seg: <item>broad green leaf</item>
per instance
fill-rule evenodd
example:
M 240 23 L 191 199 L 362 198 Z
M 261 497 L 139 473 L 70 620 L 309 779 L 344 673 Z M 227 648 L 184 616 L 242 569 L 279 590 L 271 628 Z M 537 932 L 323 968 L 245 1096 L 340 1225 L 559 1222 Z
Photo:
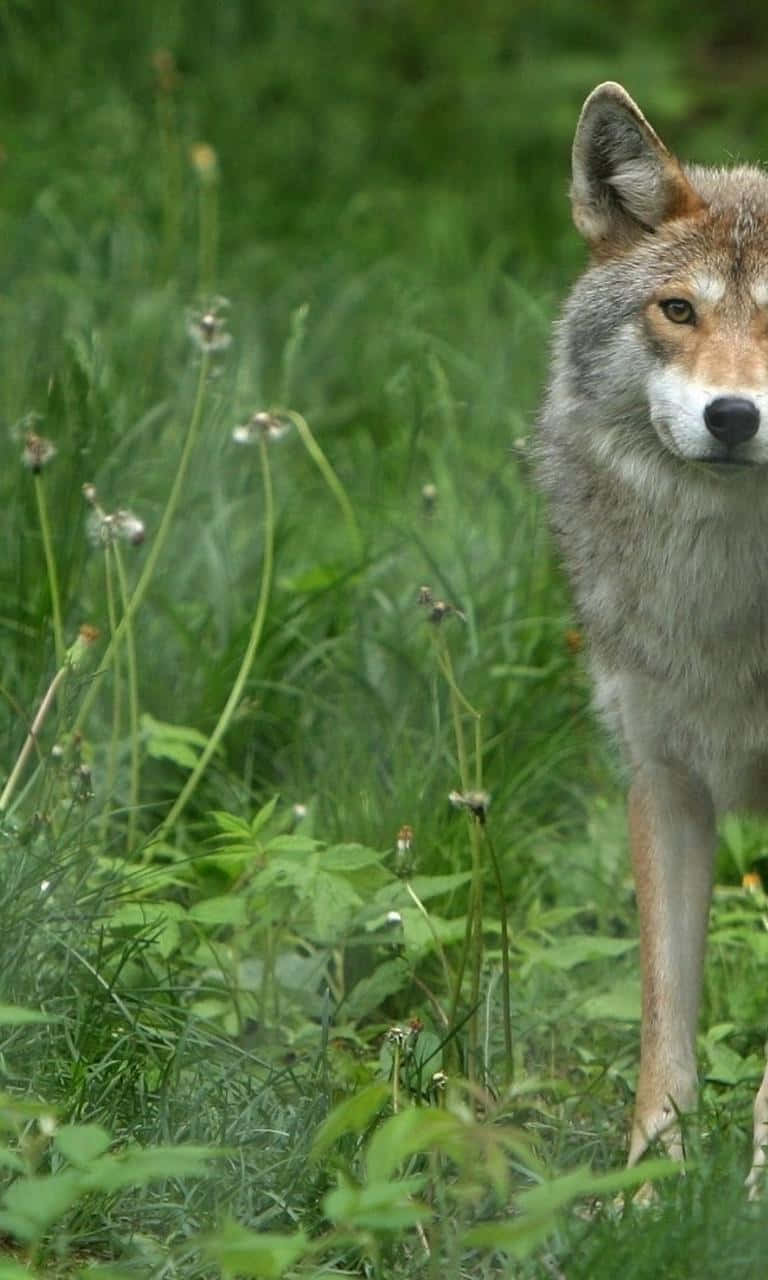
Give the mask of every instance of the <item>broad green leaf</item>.
M 625 1022 L 636 1022 L 640 1019 L 641 1003 L 640 984 L 638 979 L 630 978 L 615 985 L 611 990 L 591 996 L 580 1006 L 584 1014 L 589 1020 L 605 1020 Z
M 147 753 L 152 758 L 169 760 L 185 768 L 194 768 L 199 759 L 201 752 L 207 743 L 207 738 L 197 730 L 190 727 L 162 722 L 144 712 L 141 717 L 141 730 Z
M 645 1183 L 680 1173 L 680 1166 L 677 1162 L 662 1159 L 643 1162 L 634 1167 L 604 1174 L 595 1174 L 585 1167 L 521 1193 L 516 1200 L 520 1215 L 502 1222 L 489 1223 L 470 1228 L 463 1236 L 463 1242 L 470 1247 L 481 1246 L 504 1250 L 520 1258 L 527 1256 L 552 1231 L 560 1211 L 573 1200 L 579 1197 L 610 1196 L 625 1190 L 631 1191 Z
M 244 925 L 247 921 L 246 903 L 244 898 L 234 895 L 223 896 L 206 899 L 189 908 L 188 918 L 201 924 L 212 925 Z
M 14 1026 L 37 1023 L 44 1023 L 61 1020 L 57 1017 L 38 1010 L 34 1010 L 12 1005 L 0 1004 L 0 1026 Z
M 527 968 L 532 963 L 540 963 L 552 968 L 563 970 L 569 970 L 580 964 L 600 959 L 613 958 L 623 955 L 636 948 L 637 944 L 636 939 L 622 939 L 585 934 L 559 939 L 552 946 L 537 948 L 533 955 L 529 955 L 526 964 Z
M 382 865 L 382 855 L 359 844 L 344 844 L 330 847 L 322 851 L 320 864 L 325 871 L 352 872 L 375 865 Z
M 225 1277 L 253 1277 L 259 1280 L 276 1280 L 306 1252 L 308 1245 L 307 1238 L 302 1231 L 291 1235 L 281 1235 L 274 1233 L 258 1233 L 247 1229 L 236 1223 L 229 1223 L 201 1241 L 203 1253 L 220 1267 Z
M 363 904 L 360 896 L 343 876 L 327 874 L 323 871 L 314 876 L 312 891 L 312 906 L 315 939 L 334 941 L 348 928 L 352 920 Z
M 362 1188 L 350 1185 L 341 1185 L 327 1195 L 323 1203 L 324 1211 L 330 1220 L 342 1226 L 375 1231 L 401 1231 L 429 1219 L 432 1215 L 431 1208 L 412 1199 L 424 1186 L 427 1177 L 421 1176 L 390 1182 L 376 1183 Z
M 91 1124 L 85 1125 L 72 1124 L 60 1127 L 56 1132 L 54 1142 L 56 1147 L 69 1162 L 77 1166 L 86 1165 L 106 1151 L 111 1143 L 110 1134 L 100 1126 Z
M 383 1182 L 391 1178 L 396 1169 L 409 1157 L 415 1153 L 440 1148 L 461 1138 L 465 1132 L 460 1120 L 449 1112 L 441 1109 L 413 1107 L 387 1119 L 374 1133 L 368 1146 L 366 1161 L 367 1174 L 371 1184 Z
M 286 854 L 301 858 L 306 857 L 315 852 L 321 847 L 321 843 L 313 838 L 297 834 L 287 834 L 274 837 L 264 848 L 269 855 L 280 854 Z
M 23 1239 L 32 1241 L 37 1239 L 70 1208 L 86 1189 L 85 1175 L 77 1171 L 68 1171 L 48 1176 L 18 1178 L 5 1192 L 1 1200 L 8 1212 L 0 1214 L 0 1227 Z
M 374 1116 L 379 1113 L 391 1093 L 390 1087 L 385 1084 L 374 1084 L 363 1089 L 334 1107 L 315 1133 L 311 1150 L 312 1158 L 316 1159 L 341 1137 L 348 1133 L 362 1134 Z
M 340 1011 L 347 1020 L 356 1021 L 373 1011 L 389 996 L 398 991 L 411 979 L 411 967 L 403 958 L 399 957 L 378 965 L 374 972 L 369 976 L 360 980 L 347 997 Z
M 219 1149 L 189 1146 L 143 1148 L 133 1147 L 114 1155 L 104 1155 L 93 1161 L 86 1172 L 80 1175 L 81 1181 L 90 1190 L 113 1191 L 132 1186 L 140 1186 L 157 1179 L 213 1176 L 206 1162 L 223 1154 Z
M 0 1280 L 35 1280 L 35 1273 L 31 1272 L 28 1268 L 19 1264 L 11 1262 L 0 1262 Z

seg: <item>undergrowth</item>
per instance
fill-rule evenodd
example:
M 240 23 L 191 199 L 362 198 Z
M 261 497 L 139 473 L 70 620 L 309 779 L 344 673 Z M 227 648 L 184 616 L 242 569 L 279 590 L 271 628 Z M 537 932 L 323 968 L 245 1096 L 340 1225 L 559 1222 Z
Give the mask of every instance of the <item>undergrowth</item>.
M 5 555 L 0 562 L 3 775 L 0 796 L 0 1280 L 22 1277 L 416 1276 L 763 1276 L 764 1211 L 743 1198 L 751 1094 L 762 1071 L 765 838 L 759 824 L 729 821 L 723 831 L 700 1051 L 705 1085 L 685 1179 L 661 1160 L 624 1173 L 625 1129 L 636 1074 L 639 1002 L 634 921 L 617 766 L 590 722 L 582 646 L 529 481 L 527 453 L 556 296 L 578 264 L 563 199 L 570 134 L 583 92 L 606 76 L 638 83 L 651 56 L 660 72 L 650 96 L 707 160 L 731 137 L 756 138 L 765 107 L 725 98 L 723 65 L 701 101 L 682 71 L 728 45 L 740 87 L 758 70 L 746 37 L 716 5 L 695 33 L 658 3 L 607 19 L 596 7 L 481 4 L 477 21 L 455 4 L 245 6 L 140 3 L 106 24 L 93 4 L 3 7 L 7 55 L 0 313 Z M 656 1183 L 655 1206 L 642 1212 L 631 1194 L 647 1178 Z

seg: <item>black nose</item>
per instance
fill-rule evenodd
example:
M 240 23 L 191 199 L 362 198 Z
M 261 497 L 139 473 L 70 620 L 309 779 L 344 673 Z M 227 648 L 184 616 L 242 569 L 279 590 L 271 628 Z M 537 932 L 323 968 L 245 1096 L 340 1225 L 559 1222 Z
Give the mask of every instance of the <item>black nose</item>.
M 728 396 L 720 396 L 711 401 L 704 410 L 704 420 L 709 431 L 719 441 L 729 446 L 742 443 L 750 439 L 757 433 L 760 422 L 760 411 L 753 401 L 744 397 Z

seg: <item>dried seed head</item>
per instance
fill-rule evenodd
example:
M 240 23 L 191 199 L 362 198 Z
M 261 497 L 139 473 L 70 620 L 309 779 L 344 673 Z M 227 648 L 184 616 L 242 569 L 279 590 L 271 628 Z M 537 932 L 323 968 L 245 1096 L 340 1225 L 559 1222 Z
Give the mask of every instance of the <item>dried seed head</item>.
M 450 792 L 448 798 L 453 807 L 465 809 L 482 824 L 484 825 L 490 803 L 490 796 L 488 792 L 483 790 L 471 790 L 464 793 L 455 790 Z
M 232 432 L 232 438 L 234 442 L 239 444 L 250 445 L 258 442 L 259 438 L 263 438 L 268 441 L 276 441 L 282 439 L 290 429 L 291 424 L 290 419 L 278 413 L 272 412 L 259 411 L 253 413 L 248 422 L 235 427 Z
M 114 514 L 113 523 L 116 536 L 134 546 L 141 545 L 145 538 L 145 525 L 135 514 L 128 510 L 120 509 Z
M 218 179 L 219 174 L 217 153 L 210 144 L 203 142 L 193 144 L 190 150 L 190 159 L 193 167 L 200 181 L 205 185 L 213 185 Z
M 386 1033 L 386 1041 L 391 1044 L 404 1047 L 408 1039 L 409 1033 L 407 1029 L 395 1024 L 389 1028 Z
M 413 835 L 413 830 L 410 825 L 404 824 L 398 832 L 396 846 L 398 855 L 403 855 L 411 850 Z
M 578 629 L 572 628 L 565 631 L 564 637 L 566 648 L 570 654 L 575 655 L 582 651 L 584 644 L 583 634 Z
M 57 451 L 55 446 L 51 440 L 34 432 L 30 432 L 26 435 L 22 457 L 22 464 L 35 474 L 39 474 L 45 465 L 49 463 L 55 455 Z
M 425 514 L 430 515 L 434 512 L 437 503 L 438 491 L 436 486 L 432 483 L 427 483 L 423 485 L 421 492 L 422 503 Z
M 427 586 L 422 586 L 419 590 L 417 599 L 419 605 L 429 609 L 428 620 L 437 626 L 444 618 L 450 615 L 456 616 L 462 621 L 466 621 L 466 615 L 454 605 L 442 600 L 436 600 L 431 589 Z
M 201 351 L 208 353 L 225 350 L 230 344 L 232 339 L 226 328 L 226 319 L 221 313 L 227 309 L 229 304 L 226 298 L 218 297 L 203 311 L 189 313 L 187 323 L 188 334 Z
M 85 483 L 82 487 L 82 491 L 85 501 L 91 505 L 97 505 L 98 497 L 95 486 L 91 483 Z

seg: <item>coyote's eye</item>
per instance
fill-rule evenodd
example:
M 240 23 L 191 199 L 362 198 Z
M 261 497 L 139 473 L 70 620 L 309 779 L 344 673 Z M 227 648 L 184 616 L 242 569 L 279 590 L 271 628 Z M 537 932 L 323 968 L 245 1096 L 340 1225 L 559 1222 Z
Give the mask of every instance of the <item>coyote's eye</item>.
M 667 318 L 674 323 L 679 324 L 694 324 L 696 319 L 694 309 L 691 303 L 685 299 L 677 298 L 673 298 L 662 301 L 660 304 L 662 310 Z

